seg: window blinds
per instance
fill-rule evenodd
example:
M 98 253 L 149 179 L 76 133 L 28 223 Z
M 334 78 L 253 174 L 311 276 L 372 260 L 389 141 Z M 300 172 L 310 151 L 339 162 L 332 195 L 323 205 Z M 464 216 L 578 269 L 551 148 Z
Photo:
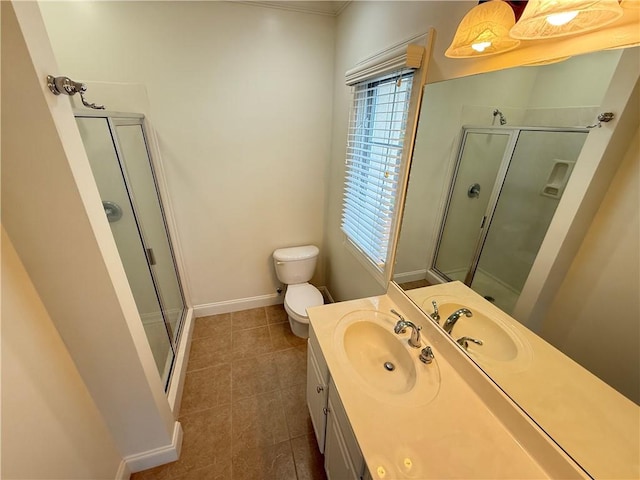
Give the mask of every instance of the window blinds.
M 382 271 L 385 265 L 396 208 L 401 171 L 403 147 L 413 80 L 413 71 L 405 71 L 358 83 L 353 86 L 353 96 L 347 142 L 346 171 L 342 218 L 342 229 L 350 241 Z

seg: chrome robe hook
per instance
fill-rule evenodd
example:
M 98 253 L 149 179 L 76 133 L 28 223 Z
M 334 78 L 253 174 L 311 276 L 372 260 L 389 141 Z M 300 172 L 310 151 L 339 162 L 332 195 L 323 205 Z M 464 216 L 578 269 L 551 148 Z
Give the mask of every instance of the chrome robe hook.
M 605 122 L 605 123 L 610 121 L 615 117 L 614 113 L 610 112 L 604 112 L 599 114 L 597 118 L 598 122 L 598 123 L 592 125 L 588 125 L 586 128 L 590 129 L 595 128 L 600 128 L 602 127 L 602 123 Z
M 72 96 L 79 92 L 83 106 L 94 109 L 105 109 L 105 105 L 98 105 L 94 103 L 90 103 L 83 97 L 87 89 L 85 84 L 71 80 L 70 78 L 62 76 L 56 77 L 49 75 L 47 77 L 47 86 L 54 95 L 59 95 L 63 93 L 67 95 Z

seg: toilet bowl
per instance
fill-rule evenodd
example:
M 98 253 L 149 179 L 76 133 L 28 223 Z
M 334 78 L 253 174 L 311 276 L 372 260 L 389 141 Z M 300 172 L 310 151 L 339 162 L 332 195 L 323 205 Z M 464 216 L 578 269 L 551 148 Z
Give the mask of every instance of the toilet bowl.
M 308 282 L 313 275 L 319 251 L 317 247 L 313 245 L 276 249 L 273 253 L 274 264 L 278 279 L 287 286 L 284 302 L 284 306 L 288 316 L 290 326 L 293 334 L 302 338 L 309 338 L 309 320 L 307 312 L 307 308 L 324 304 L 324 300 L 320 291 Z
M 322 305 L 324 301 L 322 294 L 317 288 L 308 283 L 289 285 L 285 294 L 284 307 L 288 315 L 289 324 L 294 335 L 303 338 L 309 338 L 309 318 L 306 309 L 315 306 Z

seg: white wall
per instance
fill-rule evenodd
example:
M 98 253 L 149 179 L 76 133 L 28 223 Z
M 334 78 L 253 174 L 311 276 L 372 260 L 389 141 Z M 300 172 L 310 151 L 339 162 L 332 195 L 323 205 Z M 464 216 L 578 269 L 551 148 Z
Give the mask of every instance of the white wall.
M 49 315 L 35 289 L 9 238 L 3 228 L 2 233 L 2 397 L 2 479 L 114 479 L 120 464 L 121 457 L 107 428 Z
M 640 404 L 640 363 L 637 358 L 640 347 L 640 221 L 639 205 L 640 177 L 640 131 L 637 131 L 590 228 L 543 322 L 541 335 L 548 341 L 635 402 Z
M 326 166 L 329 156 L 335 18 L 225 2 L 44 2 L 41 7 L 62 73 L 86 81 L 135 83 L 145 85 L 149 97 L 151 120 L 158 137 L 193 304 L 214 307 L 216 303 L 274 294 L 278 285 L 270 256 L 275 248 L 312 242 L 322 247 Z M 321 267 L 313 282 L 324 283 Z M 102 102 L 89 94 L 90 101 Z

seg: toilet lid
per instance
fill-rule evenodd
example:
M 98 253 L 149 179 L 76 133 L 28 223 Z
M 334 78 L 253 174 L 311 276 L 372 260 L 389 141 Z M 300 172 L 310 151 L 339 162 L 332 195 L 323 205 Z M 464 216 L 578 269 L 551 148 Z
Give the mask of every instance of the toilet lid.
M 302 317 L 307 317 L 307 308 L 324 304 L 324 300 L 320 291 L 312 285 L 306 282 L 305 284 L 289 285 L 285 297 L 285 301 L 290 309 L 294 311 L 298 315 Z

